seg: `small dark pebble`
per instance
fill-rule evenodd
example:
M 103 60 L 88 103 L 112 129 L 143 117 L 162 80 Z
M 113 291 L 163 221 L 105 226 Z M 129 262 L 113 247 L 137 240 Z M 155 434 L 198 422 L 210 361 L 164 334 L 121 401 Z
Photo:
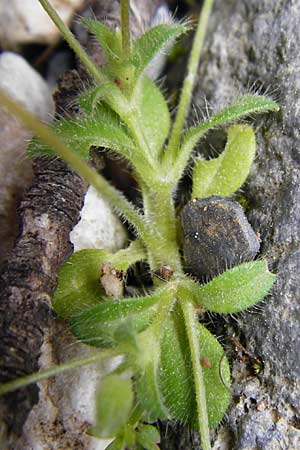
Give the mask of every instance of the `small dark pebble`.
M 245 261 L 253 259 L 259 250 L 260 245 L 260 241 L 248 221 L 241 206 L 237 203 L 228 199 L 216 196 L 212 196 L 208 198 L 191 200 L 183 209 L 181 218 L 184 240 L 184 255 L 186 266 L 186 271 L 194 275 L 201 281 L 205 282 L 228 269 L 233 267 Z

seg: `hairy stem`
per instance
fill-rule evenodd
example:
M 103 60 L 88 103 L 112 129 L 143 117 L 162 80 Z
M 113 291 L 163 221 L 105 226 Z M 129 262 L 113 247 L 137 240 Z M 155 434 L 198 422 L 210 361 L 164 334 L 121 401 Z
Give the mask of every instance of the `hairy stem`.
M 157 190 L 148 190 L 147 186 L 142 186 L 144 212 L 146 219 L 151 223 L 155 223 L 156 231 L 158 238 L 149 242 L 148 251 L 149 262 L 151 270 L 155 270 L 164 265 L 170 265 L 175 272 L 182 272 L 182 267 L 177 239 L 176 218 L 174 203 L 172 197 L 172 192 L 170 188 L 161 188 Z
M 57 27 L 64 38 L 83 64 L 94 78 L 98 82 L 103 82 L 103 77 L 101 73 L 97 67 L 90 58 L 84 49 L 76 39 L 72 33 L 67 26 L 66 26 L 48 0 L 39 0 L 40 3 L 49 16 Z
M 130 55 L 131 48 L 130 35 L 129 12 L 129 0 L 121 0 L 121 25 L 122 41 L 122 45 L 124 56 L 129 57 Z
M 68 370 L 80 367 L 98 362 L 106 358 L 114 356 L 111 351 L 109 353 L 108 351 L 104 352 L 100 352 L 102 353 L 98 352 L 86 357 L 82 358 L 75 359 L 60 365 L 54 366 L 51 368 L 34 373 L 0 385 L 0 395 L 2 395 L 20 388 L 22 388 L 30 384 L 35 383 L 48 378 L 54 376 L 58 375 Z
M 189 60 L 187 76 L 184 81 L 175 121 L 168 146 L 166 150 L 164 160 L 166 164 L 172 163 L 176 157 L 178 150 L 183 130 L 191 101 L 192 92 L 195 81 L 202 48 L 205 35 L 210 14 L 213 4 L 213 0 L 205 0 L 199 19 L 197 28 Z
M 181 301 L 181 305 L 184 317 L 191 355 L 194 379 L 198 414 L 198 421 L 201 439 L 202 449 L 205 450 L 211 450 L 208 422 L 205 387 L 202 369 L 200 361 L 200 356 L 199 337 L 196 326 L 196 319 L 193 304 L 187 299 L 185 293 L 180 292 Z
M 120 192 L 110 185 L 108 181 L 93 169 L 78 156 L 67 147 L 61 139 L 56 136 L 50 128 L 45 125 L 34 116 L 8 97 L 5 93 L 0 91 L 0 102 L 13 114 L 29 129 L 35 134 L 46 144 L 60 157 L 64 160 L 86 180 L 90 184 L 96 188 L 99 192 L 105 196 L 108 201 L 116 207 L 136 229 L 138 233 L 145 242 L 153 239 L 153 230 L 146 224 L 142 215 L 138 213 L 133 204 L 128 201 Z

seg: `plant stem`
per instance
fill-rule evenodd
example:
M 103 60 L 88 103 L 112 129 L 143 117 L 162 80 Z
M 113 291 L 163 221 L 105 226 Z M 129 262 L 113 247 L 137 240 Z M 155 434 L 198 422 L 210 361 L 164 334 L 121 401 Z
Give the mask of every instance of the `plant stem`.
M 101 73 L 80 44 L 69 29 L 64 23 L 55 10 L 51 5 L 48 0 L 39 0 L 40 3 L 59 30 L 64 38 L 75 53 L 97 82 L 103 82 L 103 78 Z
M 54 151 L 57 155 L 63 159 L 90 184 L 108 199 L 110 203 L 114 205 L 136 229 L 143 240 L 147 242 L 149 239 L 153 239 L 153 233 L 151 228 L 146 224 L 142 215 L 138 213 L 133 204 L 128 201 L 120 192 L 110 185 L 108 181 L 93 169 L 78 156 L 67 147 L 62 140 L 55 135 L 52 130 L 14 101 L 9 98 L 3 91 L 0 91 L 0 102 L 13 114 L 29 129 L 35 134 Z
M 182 267 L 177 238 L 176 219 L 174 203 L 172 197 L 172 190 L 168 187 L 165 188 L 161 186 L 160 189 L 154 190 L 154 188 L 150 190 L 145 186 L 141 185 L 142 189 L 143 197 L 144 214 L 149 223 L 155 223 L 155 227 L 158 237 L 149 242 L 148 247 L 148 258 L 151 270 L 155 270 L 164 265 L 170 265 L 175 272 L 182 272 Z
M 194 85 L 204 39 L 210 14 L 213 4 L 213 0 L 205 0 L 199 19 L 197 28 L 189 60 L 187 76 L 184 81 L 175 121 L 168 146 L 165 153 L 164 161 L 168 164 L 173 162 L 177 155 L 182 134 L 191 101 L 192 92 Z
M 123 53 L 126 58 L 129 58 L 131 50 L 130 34 L 129 13 L 129 0 L 121 0 L 121 23 L 122 43 Z
M 188 337 L 191 355 L 194 379 L 198 414 L 198 419 L 202 448 L 204 450 L 211 450 L 208 422 L 205 387 L 204 382 L 203 374 L 200 361 L 200 356 L 199 337 L 196 326 L 196 319 L 193 304 L 186 297 L 185 293 L 180 290 L 181 305 L 185 321 L 185 324 Z
M 95 353 L 89 356 L 82 358 L 75 359 L 57 366 L 28 375 L 6 383 L 0 385 L 0 395 L 2 395 L 15 390 L 37 382 L 50 377 L 55 376 L 69 370 L 87 365 L 98 362 L 104 358 L 113 356 L 111 352 L 105 351 L 107 352 L 101 352 Z

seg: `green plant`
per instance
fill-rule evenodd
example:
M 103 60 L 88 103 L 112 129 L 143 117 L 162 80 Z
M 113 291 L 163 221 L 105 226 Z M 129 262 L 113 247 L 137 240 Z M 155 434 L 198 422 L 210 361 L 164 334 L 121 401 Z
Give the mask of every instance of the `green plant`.
M 30 155 L 58 155 L 66 161 L 107 198 L 134 228 L 137 239 L 126 248 L 113 255 L 101 250 L 84 250 L 73 254 L 60 271 L 58 285 L 53 301 L 53 307 L 60 317 L 68 320 L 75 337 L 102 350 L 89 357 L 5 384 L 0 389 L 3 393 L 67 369 L 91 363 L 99 358 L 120 354 L 124 355 L 123 361 L 114 373 L 107 375 L 97 395 L 97 416 L 93 434 L 100 437 L 116 437 L 109 450 L 133 448 L 157 449 L 158 433 L 151 424 L 158 419 L 174 419 L 200 431 L 203 450 L 210 449 L 209 428 L 216 426 L 223 417 L 229 402 L 230 370 L 224 351 L 216 339 L 198 320 L 197 311 L 211 311 L 226 314 L 247 309 L 262 299 L 273 285 L 274 277 L 263 260 L 244 263 L 223 273 L 203 285 L 185 273 L 180 252 L 181 245 L 174 200 L 174 193 L 199 140 L 211 129 L 263 111 L 277 111 L 278 107 L 271 99 L 261 96 L 246 95 L 205 121 L 189 129 L 184 129 L 208 18 L 212 7 L 212 0 L 205 0 L 199 21 L 175 120 L 172 127 L 169 109 L 161 91 L 143 72 L 148 64 L 167 44 L 187 31 L 185 23 L 157 25 L 133 42 L 129 30 L 129 1 L 121 0 L 121 31 L 112 31 L 96 21 L 86 19 L 82 22 L 101 44 L 107 59 L 107 65 L 101 69 L 95 66 L 46 0 L 39 0 L 90 73 L 95 85 L 79 96 L 80 113 L 75 119 L 61 119 L 48 128 L 1 93 L 0 101 L 39 136 L 30 145 Z M 229 127 L 226 149 L 218 158 L 208 161 L 196 159 L 193 171 L 193 198 L 204 198 L 212 195 L 229 196 L 241 187 L 248 175 L 255 155 L 255 137 L 251 126 L 243 124 Z M 143 212 L 139 210 L 87 164 L 90 146 L 104 146 L 127 160 L 142 192 Z M 111 299 L 99 285 L 99 266 L 104 276 L 106 269 L 125 272 L 131 265 L 142 260 L 147 261 L 152 274 L 159 272 L 161 277 L 153 276 L 153 287 L 142 297 Z

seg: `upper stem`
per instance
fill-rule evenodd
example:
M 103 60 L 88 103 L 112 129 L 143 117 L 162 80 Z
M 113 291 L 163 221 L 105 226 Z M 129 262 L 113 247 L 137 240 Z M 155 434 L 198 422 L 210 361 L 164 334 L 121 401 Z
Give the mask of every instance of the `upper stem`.
M 103 82 L 103 77 L 101 73 L 80 44 L 69 29 L 64 23 L 59 16 L 55 10 L 51 5 L 48 0 L 39 0 L 40 3 L 59 30 L 64 38 L 75 53 L 87 69 L 97 82 Z
M 48 369 L 37 372 L 14 380 L 0 385 L 0 395 L 2 395 L 20 388 L 24 387 L 28 385 L 62 373 L 69 370 L 98 362 L 103 359 L 108 357 L 112 357 L 113 353 L 110 351 L 94 353 L 86 357 L 75 359 L 62 364 L 54 366 Z
M 131 49 L 130 34 L 129 13 L 129 0 L 121 0 L 121 24 L 122 42 L 122 46 L 124 55 L 127 59 L 130 55 Z
M 165 153 L 164 161 L 168 164 L 173 162 L 176 157 L 178 151 L 183 130 L 191 101 L 192 92 L 197 74 L 197 70 L 203 45 L 205 35 L 210 14 L 213 4 L 213 0 L 205 0 L 199 19 L 197 28 L 193 43 L 188 65 L 188 70 L 187 75 L 184 81 L 175 121 L 168 146 Z

